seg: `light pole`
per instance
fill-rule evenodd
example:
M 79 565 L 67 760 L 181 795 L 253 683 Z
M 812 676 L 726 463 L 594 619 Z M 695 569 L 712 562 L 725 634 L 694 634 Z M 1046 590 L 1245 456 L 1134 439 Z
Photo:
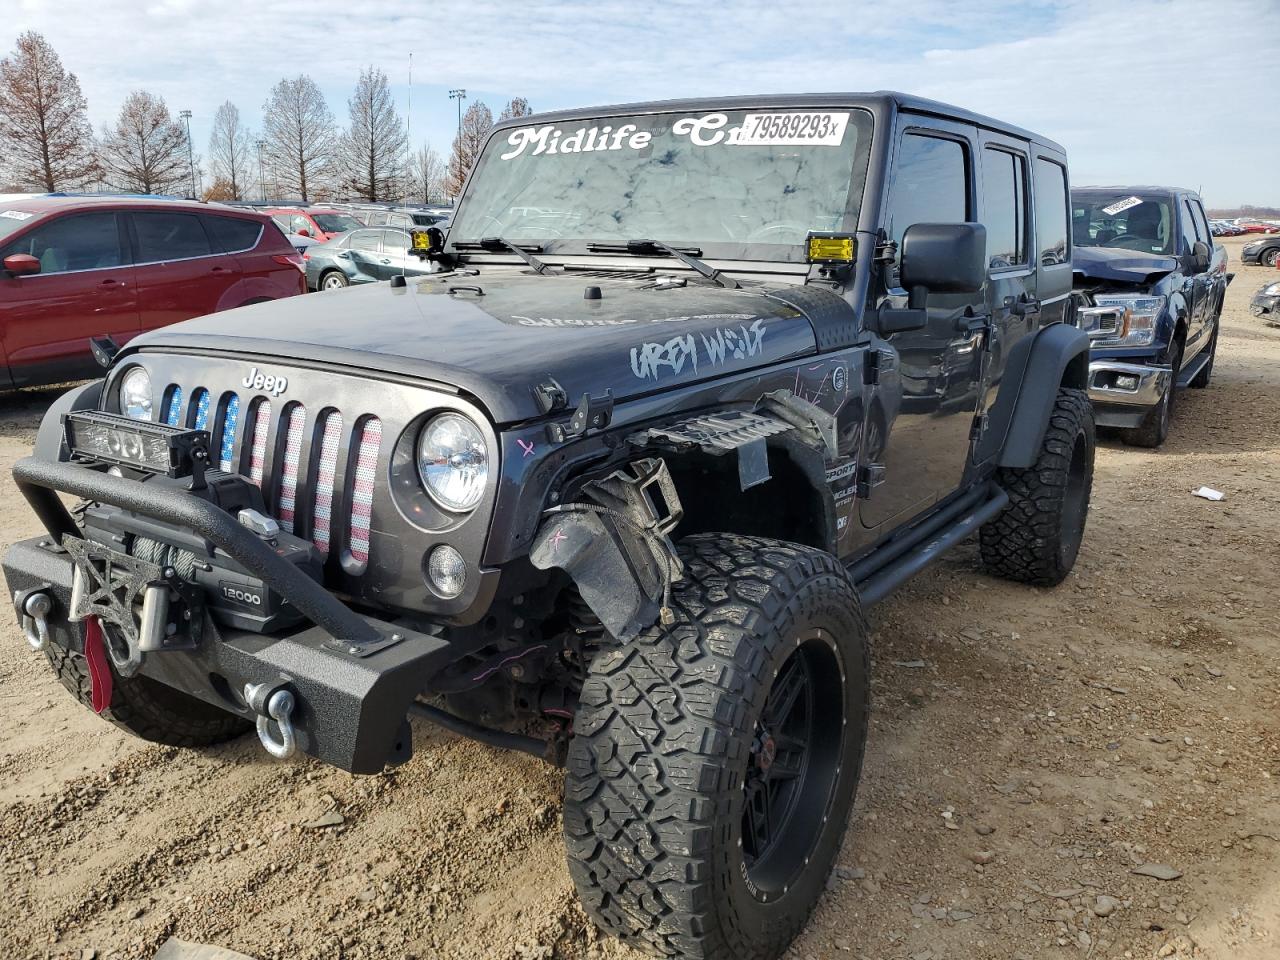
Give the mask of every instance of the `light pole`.
M 458 159 L 461 159 L 462 146 L 461 141 L 462 109 L 462 102 L 466 97 L 466 89 L 453 89 L 448 92 L 448 98 L 457 100 L 457 112 L 458 116 L 457 139 L 458 148 L 457 153 Z M 466 171 L 455 171 L 459 183 Z
M 198 199 L 196 184 L 196 180 L 193 156 L 193 150 L 190 129 L 190 120 L 193 113 L 189 110 L 181 110 L 180 117 L 185 121 L 188 151 L 192 199 Z
M 457 101 L 458 125 L 458 134 L 461 135 L 462 111 L 462 102 L 467 96 L 465 89 L 453 89 L 448 92 L 448 97 Z
M 260 199 L 266 201 L 265 176 L 263 161 L 263 150 L 265 146 L 265 141 L 259 138 L 255 143 L 259 168 L 260 182 Z

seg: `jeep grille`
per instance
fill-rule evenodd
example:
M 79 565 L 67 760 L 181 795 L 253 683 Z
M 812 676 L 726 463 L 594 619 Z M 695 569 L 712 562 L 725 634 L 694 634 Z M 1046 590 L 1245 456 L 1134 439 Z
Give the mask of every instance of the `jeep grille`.
M 286 531 L 309 538 L 326 556 L 334 543 L 335 521 L 355 563 L 363 567 L 369 560 L 372 506 L 378 458 L 382 442 L 382 421 L 376 416 L 362 415 L 348 422 L 341 411 L 326 407 L 313 418 L 301 402 L 286 403 L 275 418 L 271 399 L 264 397 L 253 399 L 247 416 L 243 416 L 241 395 L 231 390 L 216 398 L 203 386 L 191 392 L 189 405 L 184 408 L 184 389 L 179 383 L 169 385 L 165 421 L 171 425 L 187 424 L 210 431 L 222 471 L 241 473 L 262 489 L 269 510 Z M 350 458 L 354 464 L 349 510 L 344 518 L 342 505 L 348 502 L 338 468 Z M 271 442 L 278 443 L 278 468 L 273 478 L 265 474 Z M 300 487 L 311 502 L 298 503 Z M 304 442 L 309 434 L 317 439 L 312 445 Z

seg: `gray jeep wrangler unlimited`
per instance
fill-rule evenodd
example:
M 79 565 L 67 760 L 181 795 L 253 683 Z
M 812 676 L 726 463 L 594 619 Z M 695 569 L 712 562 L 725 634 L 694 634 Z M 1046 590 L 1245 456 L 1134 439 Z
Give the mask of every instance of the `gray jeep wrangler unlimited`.
M 493 129 L 445 236 L 432 228 L 420 238 L 430 274 L 230 311 L 147 334 L 116 354 L 105 377 L 57 401 L 14 477 L 49 533 L 10 549 L 3 566 L 25 633 L 73 694 L 113 723 L 155 742 L 198 747 L 255 729 L 273 755 L 301 752 L 356 773 L 376 773 L 411 756 L 411 714 L 496 745 L 565 764 L 564 830 L 571 872 L 588 911 L 604 929 L 660 956 L 777 958 L 804 925 L 836 857 L 859 777 L 869 709 L 867 607 L 973 533 L 991 573 L 1046 587 L 1072 570 L 1085 523 L 1094 461 L 1094 425 L 1085 390 L 1089 339 L 1069 321 L 1072 283 L 1065 154 L 1034 134 L 931 101 L 880 93 L 767 97 L 630 105 L 521 118 Z

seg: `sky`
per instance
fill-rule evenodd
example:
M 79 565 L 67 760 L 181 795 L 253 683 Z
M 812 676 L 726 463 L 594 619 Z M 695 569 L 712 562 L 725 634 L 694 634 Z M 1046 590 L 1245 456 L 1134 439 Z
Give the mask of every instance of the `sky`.
M 281 78 L 307 72 L 320 85 L 339 124 L 347 122 L 347 101 L 361 68 L 373 64 L 386 71 L 414 146 L 427 141 L 445 155 L 458 120 L 449 89 L 466 89 L 464 106 L 481 99 L 497 114 L 511 97 L 524 96 L 535 111 L 668 98 L 782 92 L 897 90 L 932 97 L 1032 129 L 1067 147 L 1073 185 L 1159 183 L 1200 189 L 1209 206 L 1280 205 L 1280 101 L 1280 0 L 899 0 L 895 3 L 763 0 L 469 0 L 90 0 L 5 0 L 0 51 L 11 52 L 17 35 L 31 28 L 44 34 L 80 81 L 95 128 L 112 119 L 129 91 L 142 88 L 164 97 L 173 113 L 190 108 L 195 149 L 205 152 L 213 113 L 224 99 L 235 102 L 249 128 L 257 129 L 270 87 Z

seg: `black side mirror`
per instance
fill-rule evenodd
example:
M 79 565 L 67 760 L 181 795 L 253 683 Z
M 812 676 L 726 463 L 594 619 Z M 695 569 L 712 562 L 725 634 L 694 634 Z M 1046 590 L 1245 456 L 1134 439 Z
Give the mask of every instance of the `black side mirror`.
M 986 228 L 978 223 L 917 223 L 905 230 L 901 245 L 900 284 L 909 291 L 908 308 L 924 309 L 929 293 L 963 293 L 978 291 L 986 280 Z
M 1212 252 L 1208 244 L 1203 241 L 1198 241 L 1193 244 L 1191 259 L 1194 269 L 1198 272 L 1202 272 L 1208 269 L 1211 262 Z

